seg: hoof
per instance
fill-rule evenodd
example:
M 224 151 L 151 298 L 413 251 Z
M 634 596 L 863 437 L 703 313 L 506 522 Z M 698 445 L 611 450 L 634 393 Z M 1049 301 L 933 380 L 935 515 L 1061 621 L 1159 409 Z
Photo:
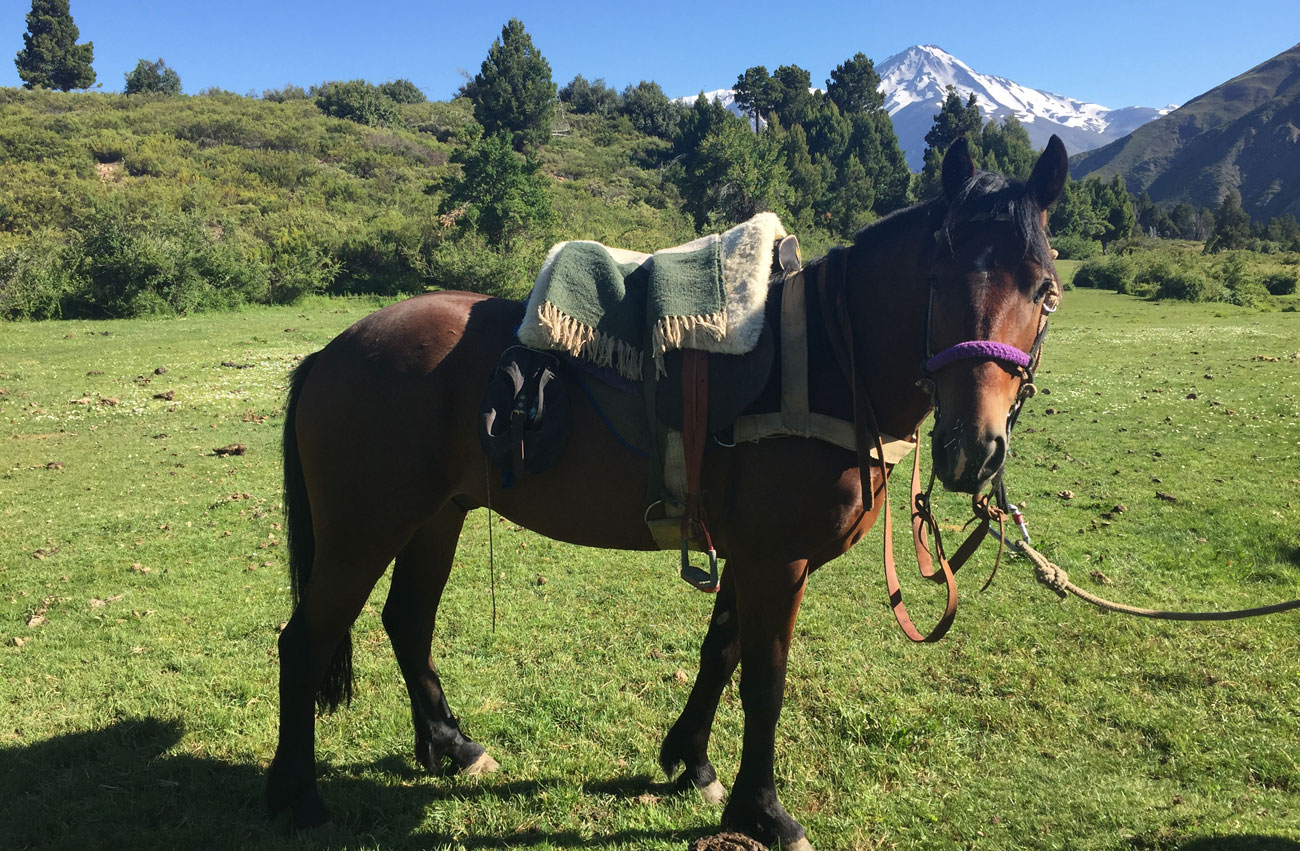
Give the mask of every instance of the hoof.
M 710 783 L 698 789 L 700 795 L 704 802 L 708 804 L 715 805 L 721 804 L 726 798 L 726 788 L 716 779 Z
M 814 851 L 811 844 L 806 837 L 797 840 L 793 843 L 780 846 L 785 851 Z
M 485 752 L 478 757 L 475 761 L 460 771 L 460 775 L 468 777 L 477 777 L 493 773 L 500 769 L 499 763 Z

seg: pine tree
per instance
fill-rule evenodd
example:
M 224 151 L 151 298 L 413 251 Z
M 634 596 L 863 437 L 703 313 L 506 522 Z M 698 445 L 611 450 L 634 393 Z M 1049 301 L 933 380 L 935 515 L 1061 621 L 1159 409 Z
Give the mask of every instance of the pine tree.
M 1228 193 L 1213 214 L 1213 232 L 1208 240 L 1204 249 L 1206 253 L 1216 253 L 1220 251 L 1245 248 L 1250 235 L 1250 217 L 1242 208 L 1240 195 L 1235 190 Z
M 940 189 L 940 171 L 944 154 L 954 141 L 964 136 L 970 141 L 978 142 L 982 126 L 982 118 L 975 95 L 972 91 L 964 107 L 954 86 L 949 85 L 944 102 L 933 120 L 933 124 L 925 137 L 927 148 L 924 154 L 924 165 L 918 180 L 917 197 L 923 199 L 938 196 Z
M 810 72 L 796 65 L 784 65 L 778 67 L 772 77 L 771 102 L 778 119 L 783 127 L 789 128 L 795 124 L 806 124 L 814 112 L 817 100 L 812 93 Z
M 764 65 L 749 68 L 739 76 L 733 88 L 734 103 L 752 116 L 755 132 L 759 132 L 759 117 L 772 109 L 772 79 Z
M 24 48 L 16 55 L 15 64 L 26 89 L 39 87 L 65 91 L 88 88 L 94 84 L 96 76 L 92 67 L 93 55 L 93 42 L 76 45 L 79 31 L 71 16 L 68 0 L 33 0 L 31 12 L 26 15 L 27 29 L 24 35 Z
M 835 68 L 826 82 L 826 96 L 835 103 L 842 113 L 856 113 L 883 108 L 884 96 L 879 90 L 881 79 L 874 67 L 874 62 L 859 51 L 854 56 Z
M 510 133 L 514 149 L 521 150 L 526 146 L 540 147 L 549 139 L 557 91 L 548 62 L 534 46 L 530 37 L 519 20 L 513 18 L 503 27 L 501 37 L 494 41 L 477 75 L 463 87 L 462 93 L 473 101 L 475 117 L 489 135 L 504 131 Z

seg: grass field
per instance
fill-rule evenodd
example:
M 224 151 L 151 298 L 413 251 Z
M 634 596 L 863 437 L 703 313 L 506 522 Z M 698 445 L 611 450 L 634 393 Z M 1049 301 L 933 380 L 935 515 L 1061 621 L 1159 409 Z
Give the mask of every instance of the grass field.
M 674 556 L 584 550 L 550 542 L 505 522 L 496 527 L 499 623 L 492 632 L 484 514 L 469 518 L 434 646 L 453 709 L 502 764 L 502 773 L 477 781 L 425 776 L 412 760 L 408 701 L 378 617 L 385 581 L 356 625 L 358 693 L 352 707 L 318 724 L 322 790 L 336 817 L 333 835 L 300 839 L 265 821 L 260 795 L 276 732 L 277 630 L 290 614 L 278 496 L 280 413 L 287 370 L 375 305 L 321 300 L 306 306 L 162 321 L 3 324 L 0 336 L 0 848 L 383 848 L 676 849 L 716 829 L 719 810 L 664 790 L 654 762 L 660 740 L 686 698 L 710 601 L 675 579 Z M 963 607 L 951 635 L 936 646 L 910 646 L 892 623 L 879 570 L 879 534 L 813 577 L 799 623 L 778 742 L 778 786 L 817 849 L 1300 849 L 1300 616 L 1201 626 L 1129 620 L 1054 599 L 1013 559 L 986 593 L 977 594 L 993 552 L 962 574 Z M 1294 313 L 1247 311 L 1222 305 L 1155 304 L 1103 292 L 1071 291 L 1053 324 L 1039 386 L 1016 435 L 1007 471 L 1012 498 L 1025 504 L 1036 543 L 1081 585 L 1128 602 L 1171 608 L 1235 608 L 1300 596 L 1300 321 Z M 724 695 L 711 749 L 725 783 L 738 766 L 741 712 L 734 686 Z M 937 590 L 908 582 L 912 612 L 938 616 Z M 961 499 L 941 500 L 945 524 L 964 521 Z M 237 442 L 247 454 L 222 457 L 212 450 Z

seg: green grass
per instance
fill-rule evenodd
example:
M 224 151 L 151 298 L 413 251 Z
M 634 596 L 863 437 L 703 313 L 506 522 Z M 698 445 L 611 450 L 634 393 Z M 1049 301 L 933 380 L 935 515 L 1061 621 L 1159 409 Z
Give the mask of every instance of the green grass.
M 424 776 L 412 761 L 408 702 L 378 617 L 386 581 L 355 625 L 359 682 L 354 706 L 318 723 L 322 790 L 337 819 L 332 837 L 297 839 L 263 819 L 262 776 L 276 740 L 277 629 L 290 613 L 279 512 L 278 432 L 286 372 L 375 304 L 321 300 L 310 305 L 174 320 L 5 324 L 0 335 L 0 847 L 108 848 L 245 847 L 677 849 L 716 828 L 719 811 L 660 788 L 655 763 L 659 740 L 684 703 L 710 601 L 675 579 L 674 556 L 602 552 L 553 543 L 505 522 L 496 527 L 499 623 L 492 632 L 484 514 L 469 518 L 434 648 L 453 707 L 504 768 L 480 782 Z M 1129 620 L 1056 599 L 1035 584 L 1023 562 L 1009 561 L 988 593 L 978 594 L 992 552 L 962 574 L 963 607 L 951 635 L 935 647 L 908 645 L 891 621 L 879 572 L 878 534 L 813 577 L 798 626 L 778 744 L 778 788 L 818 849 L 1128 849 L 1295 848 L 1300 838 L 1300 623 L 1294 614 L 1236 624 L 1183 625 Z M 1082 586 L 1144 606 L 1234 608 L 1300 596 L 1300 343 L 1294 316 L 1215 305 L 1155 304 L 1105 292 L 1070 291 L 1048 340 L 1040 394 L 1022 418 L 1007 471 L 1012 498 L 1025 503 L 1036 542 Z M 734 685 L 722 700 L 711 753 L 727 784 L 739 763 L 741 711 Z M 915 579 L 906 586 L 918 618 L 938 615 L 938 596 Z M 963 522 L 962 500 L 943 497 L 943 523 Z M 212 449 L 243 442 L 247 455 L 218 458 Z

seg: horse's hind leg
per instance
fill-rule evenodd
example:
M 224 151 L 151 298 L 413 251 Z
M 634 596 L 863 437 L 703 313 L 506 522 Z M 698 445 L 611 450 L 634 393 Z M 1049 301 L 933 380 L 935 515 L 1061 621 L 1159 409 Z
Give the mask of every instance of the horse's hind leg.
M 272 817 L 285 807 L 291 810 L 294 829 L 314 828 L 330 821 L 316 784 L 315 741 L 315 716 L 318 694 L 328 675 L 343 678 L 320 697 L 332 707 L 349 695 L 351 686 L 351 658 L 342 670 L 330 670 L 339 647 L 394 553 L 374 543 L 378 539 L 357 532 L 352 536 L 317 537 L 311 577 L 299 603 L 279 639 L 280 673 L 280 730 L 276 753 L 268 773 L 267 802 Z
M 697 788 L 708 803 L 720 803 L 726 793 L 706 752 L 718 704 L 724 689 L 731 678 L 740 658 L 734 588 L 729 571 L 724 570 L 707 632 L 701 647 L 699 672 L 683 711 L 664 739 L 660 753 L 660 765 L 671 779 L 679 764 L 685 769 L 677 782 L 679 788 Z
M 383 622 L 391 641 L 410 696 L 415 734 L 416 759 L 429 771 L 440 773 L 445 759 L 457 772 L 474 775 L 491 772 L 499 766 L 478 744 L 464 735 L 449 707 L 431 656 L 431 643 L 439 602 L 449 575 L 465 513 L 454 504 L 448 503 L 419 530 L 397 557 L 390 590 L 383 612 Z

